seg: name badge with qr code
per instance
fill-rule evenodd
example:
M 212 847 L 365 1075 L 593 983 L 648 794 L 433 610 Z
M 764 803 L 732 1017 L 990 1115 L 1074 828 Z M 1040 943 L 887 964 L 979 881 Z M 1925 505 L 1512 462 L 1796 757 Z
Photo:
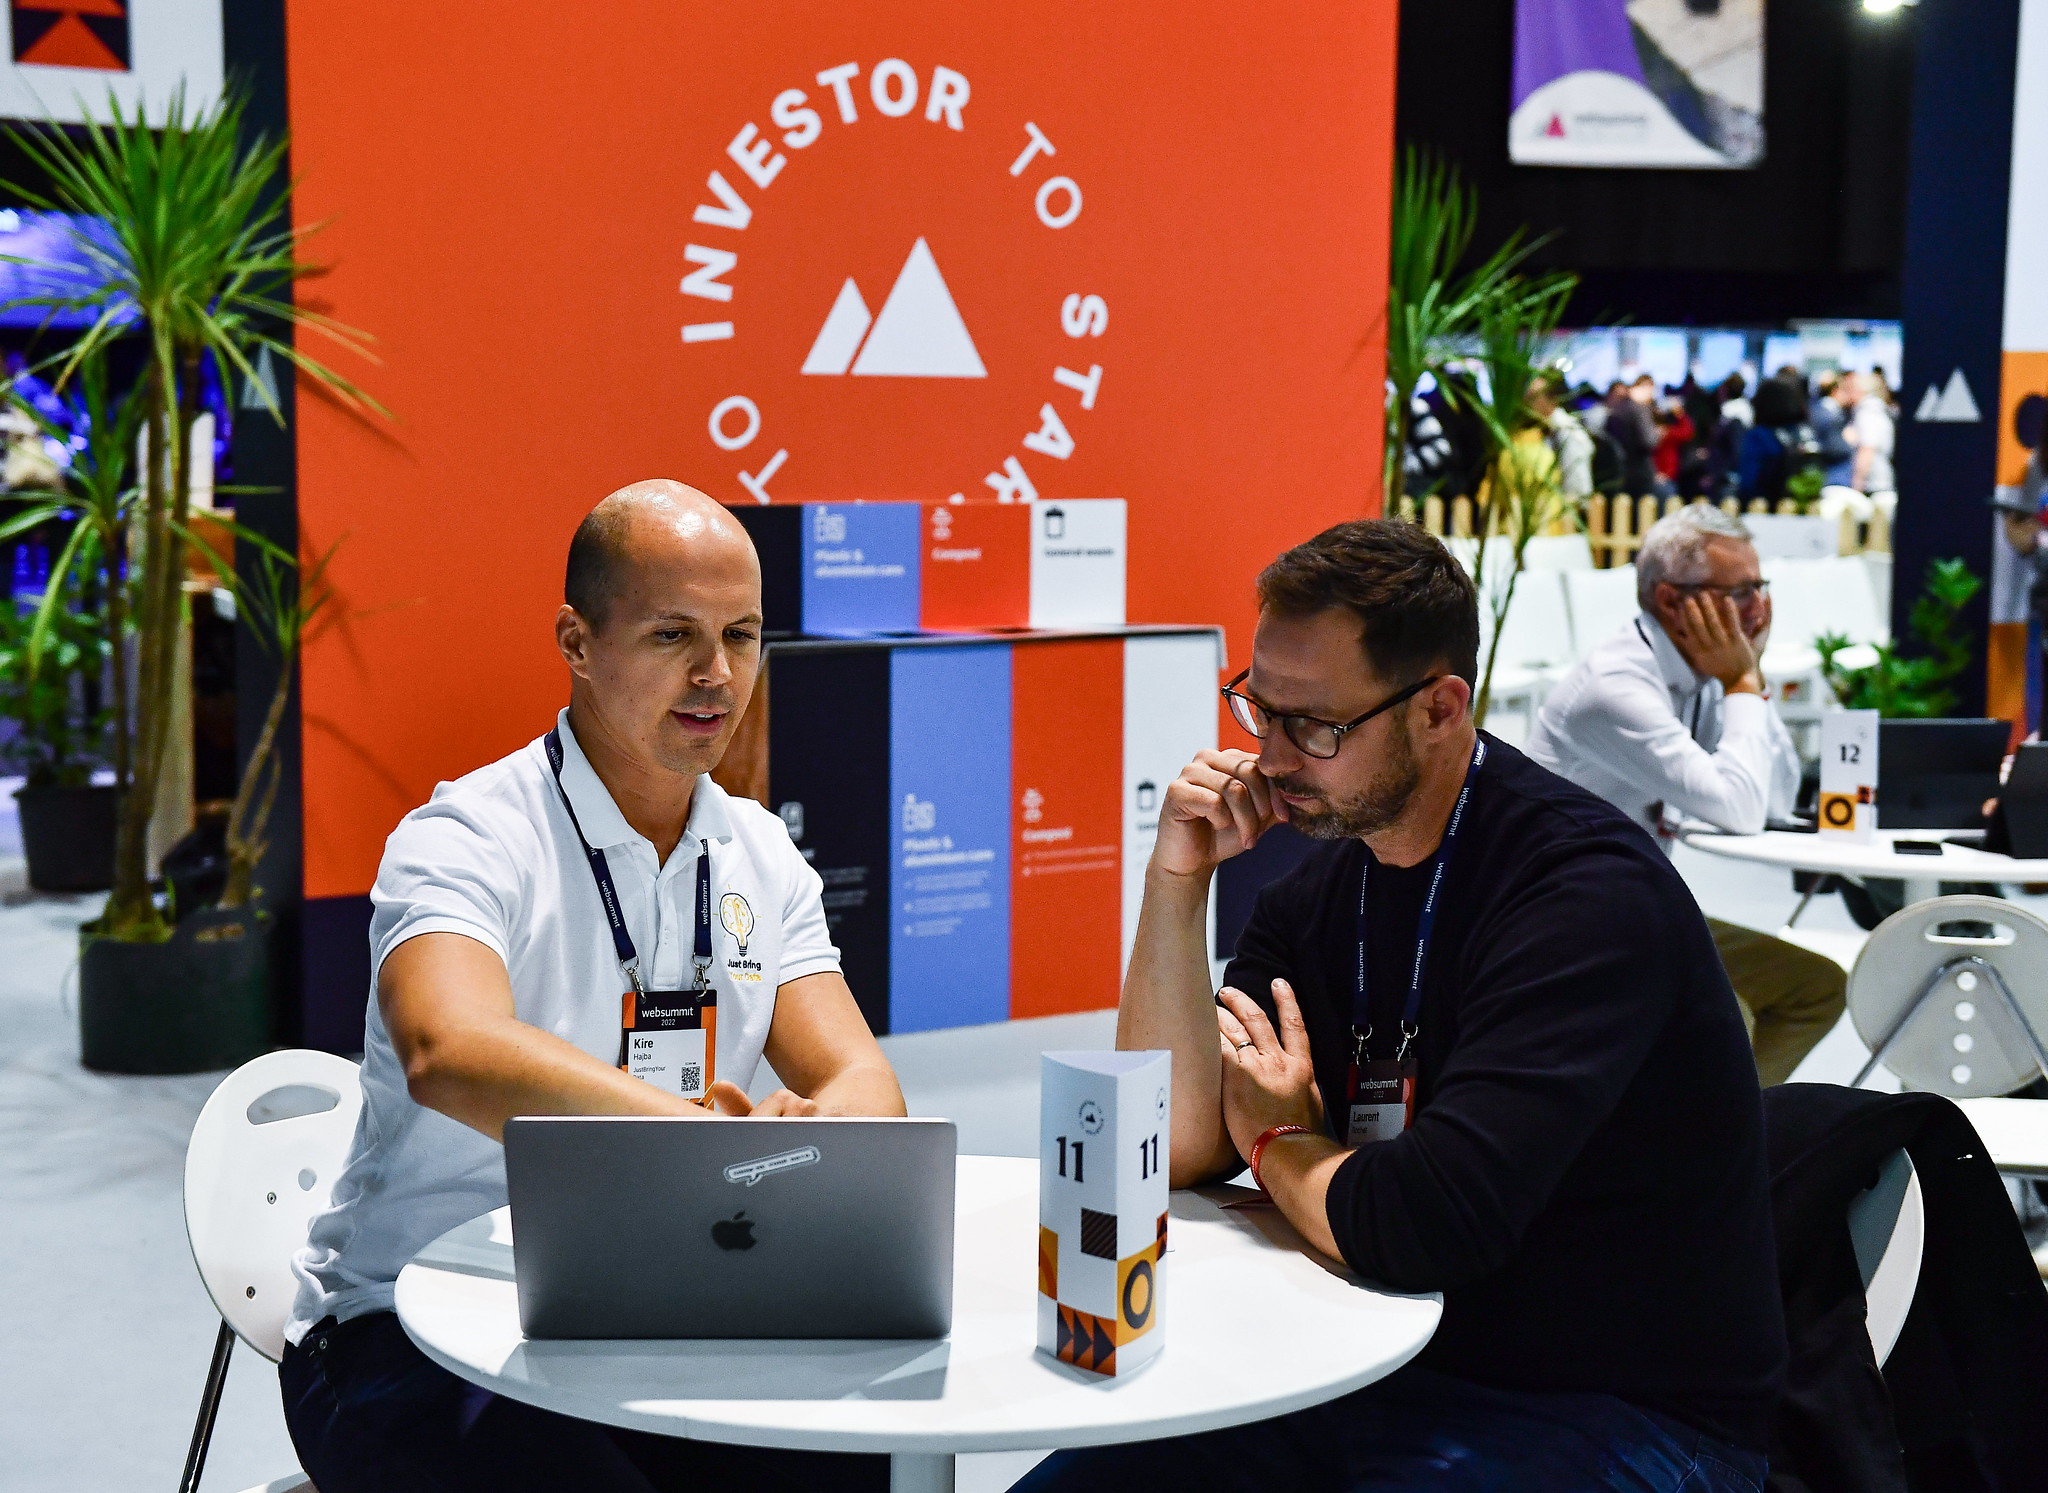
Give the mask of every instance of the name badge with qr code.
M 708 990 L 627 992 L 622 999 L 622 1067 L 632 1076 L 683 1098 L 702 1099 L 715 1079 L 716 1043 L 716 991 Z

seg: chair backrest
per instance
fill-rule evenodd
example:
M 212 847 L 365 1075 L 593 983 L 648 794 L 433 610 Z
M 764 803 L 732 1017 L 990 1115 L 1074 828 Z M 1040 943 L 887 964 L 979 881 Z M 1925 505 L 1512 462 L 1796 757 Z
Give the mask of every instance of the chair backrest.
M 1823 563 L 1829 611 L 1841 619 L 1840 629 L 1848 634 L 1853 642 L 1877 644 L 1890 639 L 1889 596 L 1880 598 L 1869 567 L 1859 555 L 1838 556 Z
M 1527 569 L 1570 572 L 1593 570 L 1593 559 L 1589 539 L 1582 533 L 1557 535 L 1538 535 L 1530 537 L 1524 550 L 1524 564 Z
M 308 1221 L 327 1206 L 335 1180 L 345 1162 L 361 1105 L 360 1073 L 355 1063 L 323 1051 L 285 1050 L 260 1056 L 232 1072 L 217 1086 L 198 1116 L 187 1149 L 184 1195 L 188 1236 L 201 1279 L 224 1320 L 250 1346 L 275 1362 L 284 1351 L 283 1328 L 297 1288 L 289 1263 L 305 1241 Z
M 1770 581 L 1773 618 L 1769 645 L 1772 651 L 1811 649 L 1815 637 L 1822 632 L 1839 629 L 1826 612 L 1826 585 L 1821 568 L 1830 562 L 1807 559 L 1771 559 L 1762 561 L 1762 574 Z
M 1872 1187 L 1852 1200 L 1848 1212 L 1848 1224 L 1866 1296 L 1866 1323 L 1876 1363 L 1884 1365 L 1907 1319 L 1918 1282 L 1925 1241 L 1924 1205 L 1917 1175 L 1905 1150 L 1900 1150 L 1889 1157 Z
M 1870 934 L 1851 971 L 1845 1000 L 1858 1038 L 1908 1087 L 1960 1099 L 2010 1094 L 2041 1072 L 2024 1025 L 2048 1038 L 2048 921 L 2018 902 L 1972 894 L 1955 894 L 1914 903 L 1889 917 Z M 2008 991 L 2019 1012 L 2005 1002 Z
M 1637 617 L 1640 611 L 1636 596 L 1636 567 L 1630 564 L 1611 568 L 1568 572 L 1564 577 L 1574 645 L 1574 658 L 1582 658 Z
M 1497 664 L 1501 669 L 1564 669 L 1573 658 L 1570 618 L 1565 602 L 1564 574 L 1556 571 L 1524 571 L 1516 580 L 1503 627 Z M 1491 635 L 1491 600 L 1484 590 L 1480 599 L 1482 632 L 1481 657 L 1482 665 Z

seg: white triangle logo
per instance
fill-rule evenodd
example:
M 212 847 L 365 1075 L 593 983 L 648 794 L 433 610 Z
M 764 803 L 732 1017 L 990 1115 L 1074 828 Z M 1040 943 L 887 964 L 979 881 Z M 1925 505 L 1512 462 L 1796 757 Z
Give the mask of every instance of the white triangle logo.
M 252 369 L 253 377 L 246 381 L 239 402 L 239 408 L 260 410 L 275 408 L 278 402 L 278 387 L 272 356 L 268 347 L 262 347 Z
M 803 374 L 907 377 L 986 378 L 986 370 L 924 238 L 917 238 L 879 314 L 872 317 L 854 279 L 846 279 L 802 366 Z
M 802 367 L 801 373 L 819 375 L 842 375 L 846 373 L 863 338 L 869 330 L 872 318 L 854 280 L 849 277 L 844 283 Z
M 1927 422 L 1972 423 L 1981 420 L 1981 412 L 1963 371 L 1957 366 L 1944 388 L 1929 385 L 1916 409 L 1916 421 Z

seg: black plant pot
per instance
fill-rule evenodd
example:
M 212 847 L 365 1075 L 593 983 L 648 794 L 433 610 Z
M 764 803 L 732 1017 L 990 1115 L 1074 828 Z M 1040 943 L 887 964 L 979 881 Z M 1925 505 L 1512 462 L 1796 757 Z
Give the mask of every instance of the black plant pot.
M 160 943 L 135 943 L 95 937 L 93 923 L 81 930 L 80 1011 L 83 1062 L 88 1069 L 127 1074 L 176 1074 L 230 1068 L 264 1052 L 271 1044 L 269 949 L 273 918 L 245 907 L 229 911 L 211 908 L 192 911 L 177 923 L 169 939 Z
M 112 886 L 117 820 L 117 789 L 111 785 L 74 787 L 55 786 L 25 787 L 15 792 L 30 888 L 48 892 L 104 891 Z

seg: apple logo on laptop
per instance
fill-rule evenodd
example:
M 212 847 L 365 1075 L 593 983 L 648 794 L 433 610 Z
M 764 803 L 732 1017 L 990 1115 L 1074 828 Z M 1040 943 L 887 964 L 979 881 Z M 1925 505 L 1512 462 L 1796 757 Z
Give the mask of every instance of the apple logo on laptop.
M 753 1234 L 754 1222 L 746 1219 L 744 1209 L 729 1220 L 720 1220 L 713 1223 L 711 1233 L 713 1241 L 720 1249 L 728 1251 L 744 1251 L 752 1248 L 757 1242 Z

